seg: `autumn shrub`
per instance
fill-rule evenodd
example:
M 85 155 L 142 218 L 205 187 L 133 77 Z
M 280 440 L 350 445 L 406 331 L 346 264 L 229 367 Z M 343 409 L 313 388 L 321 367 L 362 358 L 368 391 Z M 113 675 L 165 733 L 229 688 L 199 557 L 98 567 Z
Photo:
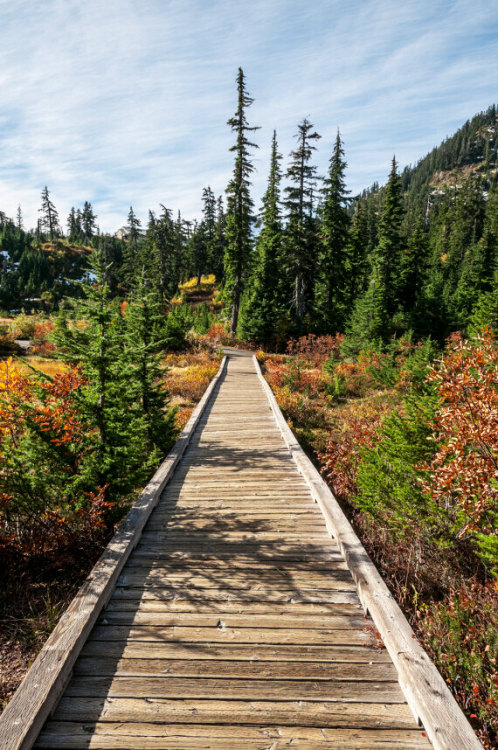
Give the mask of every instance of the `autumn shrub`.
M 373 379 L 369 370 L 369 362 L 371 361 L 360 358 L 354 362 L 329 360 L 325 363 L 324 367 L 330 376 L 330 383 L 327 388 L 327 394 L 334 400 L 341 400 L 345 398 L 358 398 L 363 397 L 372 390 L 375 384 Z
M 21 313 L 13 319 L 13 320 L 9 325 L 9 335 L 11 339 L 32 340 L 34 337 L 36 326 L 42 322 L 41 316 L 28 315 Z
M 332 357 L 337 358 L 340 356 L 340 346 L 345 337 L 341 334 L 321 336 L 317 336 L 314 334 L 308 334 L 297 339 L 290 339 L 287 346 L 287 353 L 291 355 L 296 355 L 301 358 L 309 360 L 318 365 L 322 364 Z
M 68 369 L 48 381 L 22 370 L 10 359 L 0 363 L 0 552 L 3 556 L 16 551 L 20 554 L 46 556 L 51 551 L 63 548 L 69 549 L 76 539 L 85 544 L 95 541 L 110 505 L 103 497 L 101 488 L 89 488 L 82 473 L 85 457 L 89 449 L 85 439 L 90 426 L 82 420 L 74 397 L 85 381 L 76 368 Z
M 39 355 L 46 356 L 52 356 L 56 349 L 55 345 L 51 339 L 51 335 L 55 328 L 54 323 L 49 319 L 36 321 L 32 337 L 34 341 L 34 352 Z
M 481 727 L 480 738 L 487 747 L 494 747 L 497 739 L 498 715 L 498 672 L 496 663 L 498 652 L 498 590 L 494 584 L 482 584 L 472 580 L 451 591 L 443 601 L 420 605 L 416 627 L 424 639 L 425 644 L 442 674 L 450 685 L 452 691 L 466 711 L 475 726 L 478 721 Z
M 213 344 L 220 345 L 226 336 L 226 331 L 224 323 L 214 321 L 216 322 L 212 322 L 209 328 L 203 336 L 203 338 Z
M 358 493 L 357 477 L 358 467 L 362 450 L 373 446 L 377 439 L 379 426 L 388 409 L 387 404 L 367 402 L 346 419 L 337 420 L 335 426 L 329 437 L 325 449 L 318 455 L 321 465 L 321 471 L 332 487 L 336 495 L 343 500 L 347 500 Z
M 431 458 L 419 467 L 428 473 L 423 474 L 423 489 L 431 500 L 449 514 L 460 537 L 469 535 L 475 539 L 483 560 L 498 576 L 498 345 L 491 329 L 483 329 L 473 340 L 465 340 L 459 335 L 452 336 L 444 356 L 438 364 L 430 369 L 427 379 L 433 386 L 438 397 L 438 402 L 434 417 L 434 429 L 431 437 L 433 448 Z
M 179 371 L 173 371 L 166 374 L 165 382 L 168 389 L 172 396 L 179 396 L 190 402 L 194 402 L 200 399 L 212 379 L 219 369 L 219 363 L 216 362 L 207 364 L 196 364 L 188 366 Z

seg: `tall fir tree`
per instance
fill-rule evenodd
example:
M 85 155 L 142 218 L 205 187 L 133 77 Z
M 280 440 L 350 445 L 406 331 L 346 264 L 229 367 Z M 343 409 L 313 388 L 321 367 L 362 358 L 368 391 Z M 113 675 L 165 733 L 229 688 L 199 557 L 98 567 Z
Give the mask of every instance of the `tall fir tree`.
M 204 237 L 206 244 L 206 263 L 203 272 L 210 272 L 215 273 L 216 260 L 216 197 L 209 186 L 203 189 L 202 197 L 203 207 L 203 212 L 202 225 Z M 200 279 L 198 276 L 198 281 L 200 284 Z
M 149 466 L 146 424 L 139 404 L 138 389 L 124 346 L 124 324 L 118 299 L 111 299 L 106 277 L 107 271 L 101 250 L 94 250 L 89 262 L 93 283 L 82 285 L 84 299 L 73 303 L 76 318 L 86 322 L 85 327 L 69 325 L 65 313 L 61 312 L 57 321 L 55 336 L 61 358 L 78 366 L 85 379 L 79 398 L 79 406 L 83 418 L 93 426 L 86 438 L 92 449 L 85 453 L 87 463 L 81 470 L 81 476 L 89 486 L 106 488 L 106 496 L 114 501 L 126 495 L 142 483 L 147 477 Z
M 51 241 L 56 237 L 59 229 L 59 217 L 55 205 L 50 198 L 50 194 L 47 186 L 45 186 L 41 192 L 42 203 L 41 207 L 38 211 L 42 214 L 41 219 L 41 226 L 47 230 Z
M 348 326 L 350 352 L 357 351 L 370 343 L 380 344 L 387 341 L 396 330 L 399 324 L 396 315 L 399 311 L 401 286 L 400 267 L 404 244 L 402 232 L 403 209 L 402 188 L 395 158 L 393 157 L 391 169 L 383 198 L 383 203 L 378 228 L 378 242 L 372 253 L 372 269 L 367 290 L 357 301 Z
M 235 115 L 228 120 L 228 124 L 236 135 L 236 142 L 229 150 L 235 153 L 235 162 L 233 175 L 227 187 L 226 236 L 224 294 L 226 304 L 230 311 L 230 332 L 235 335 L 237 329 L 241 298 L 249 266 L 252 247 L 253 202 L 250 195 L 250 175 L 255 170 L 250 160 L 250 149 L 258 146 L 249 140 L 248 133 L 255 131 L 259 127 L 249 126 L 246 116 L 246 109 L 252 104 L 253 100 L 246 91 L 245 78 L 242 68 L 239 68 L 237 78 L 238 103 Z
M 138 270 L 137 265 L 139 240 L 141 236 L 141 221 L 136 215 L 131 205 L 127 221 L 127 232 L 126 243 L 124 253 L 123 276 L 123 281 L 128 288 L 132 285 Z
M 81 216 L 81 227 L 83 235 L 83 244 L 88 245 L 96 231 L 96 222 L 97 216 L 94 212 L 91 203 L 85 200 Z
M 275 344 L 276 325 L 283 308 L 280 270 L 282 245 L 282 223 L 280 203 L 280 192 L 281 172 L 279 163 L 282 158 L 278 151 L 276 135 L 274 130 L 272 144 L 270 171 L 267 189 L 263 198 L 261 217 L 261 230 L 257 240 L 255 264 L 247 295 L 244 301 L 241 322 L 241 331 L 243 336 L 250 340 L 256 341 L 267 346 Z
M 127 301 L 124 320 L 125 324 L 125 341 L 128 361 L 131 366 L 131 372 L 138 389 L 138 398 L 148 440 L 148 452 L 151 459 L 153 453 L 158 460 L 165 455 L 172 445 L 176 435 L 175 419 L 176 409 L 171 407 L 169 394 L 164 385 L 165 368 L 161 364 L 161 352 L 166 344 L 165 314 L 164 305 L 160 295 L 142 274 L 138 279 Z
M 322 190 L 323 200 L 320 213 L 321 223 L 321 239 L 317 302 L 317 311 L 322 330 L 329 332 L 343 331 L 350 299 L 349 281 L 353 270 L 349 256 L 350 244 L 349 239 L 350 218 L 348 210 L 348 192 L 345 185 L 345 171 L 347 164 L 344 158 L 344 150 L 338 130 L 327 176 Z
M 222 196 L 218 196 L 216 207 L 215 231 L 211 263 L 211 267 L 217 281 L 223 284 L 224 278 L 224 260 L 226 249 L 226 219 Z
M 285 240 L 286 263 L 293 279 L 293 301 L 298 327 L 302 327 L 306 313 L 311 303 L 317 258 L 317 226 L 313 212 L 314 204 L 314 193 L 317 182 L 316 167 L 310 163 L 313 152 L 316 148 L 313 143 L 322 136 L 313 130 L 313 125 L 305 118 L 298 126 L 297 140 L 298 148 L 290 153 L 291 161 L 286 176 L 293 184 L 285 188 L 286 197 L 285 204 L 288 215 L 288 221 Z

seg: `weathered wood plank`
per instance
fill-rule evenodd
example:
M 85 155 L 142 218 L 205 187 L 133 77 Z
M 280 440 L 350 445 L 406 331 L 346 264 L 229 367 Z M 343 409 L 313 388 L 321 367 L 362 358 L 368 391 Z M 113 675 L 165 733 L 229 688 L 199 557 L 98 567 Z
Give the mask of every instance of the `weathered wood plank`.
M 346 681 L 253 679 L 182 678 L 170 676 L 118 676 L 114 675 L 109 677 L 77 676 L 72 679 L 65 692 L 65 698 L 89 698 L 180 699 L 190 700 L 194 699 L 296 701 L 320 701 L 332 703 L 405 704 L 405 700 L 397 682 Z
M 187 613 L 211 613 L 219 615 L 226 614 L 240 614 L 246 616 L 260 615 L 283 616 L 289 615 L 298 617 L 315 616 L 347 616 L 356 614 L 359 618 L 365 616 L 358 600 L 354 603 L 318 603 L 282 602 L 278 604 L 256 601 L 201 601 L 197 599 L 191 600 L 187 598 L 182 600 L 168 598 L 142 596 L 140 592 L 128 592 L 124 598 L 114 593 L 102 614 L 114 611 L 129 611 Z
M 357 604 L 359 600 L 356 591 L 340 590 L 322 590 L 318 592 L 314 590 L 292 589 L 285 591 L 276 592 L 271 588 L 253 588 L 242 591 L 235 589 L 191 589 L 185 590 L 165 586 L 163 587 L 143 587 L 143 589 L 123 588 L 116 589 L 115 598 L 140 600 L 166 600 L 197 602 L 253 602 L 282 603 L 309 603 L 346 604 L 350 603 Z
M 309 750 L 319 747 L 333 747 L 342 750 L 373 750 L 377 748 L 416 750 L 428 750 L 428 742 L 421 731 L 405 729 L 356 729 L 273 726 L 228 725 L 146 724 L 127 722 L 72 723 L 52 721 L 43 732 L 36 746 L 48 750 L 81 750 L 85 748 L 92 750 L 145 750 L 203 750 L 237 750 L 248 747 L 252 750 L 279 750 L 290 747 Z
M 145 699 L 129 698 L 100 698 L 68 697 L 64 696 L 54 714 L 54 721 L 95 721 L 98 717 L 101 721 L 120 722 L 182 723 L 191 724 L 219 723 L 234 724 L 284 724 L 288 726 L 339 727 L 413 729 L 413 717 L 407 704 L 387 704 L 352 702 L 287 701 L 196 700 L 181 699 L 177 700 L 154 698 Z
M 358 645 L 369 642 L 371 637 L 369 632 L 350 627 L 345 629 L 302 629 L 294 630 L 266 628 L 262 629 L 248 627 L 244 628 L 218 627 L 164 627 L 152 625 L 142 626 L 97 625 L 92 629 L 91 640 L 121 641 L 128 640 L 160 642 L 219 643 L 288 644 L 326 645 L 345 644 Z
M 374 681 L 397 682 L 397 673 L 392 664 L 384 662 L 373 663 L 361 662 L 332 662 L 320 663 L 301 661 L 292 661 L 216 660 L 139 658 L 99 657 L 79 658 L 76 663 L 74 673 L 81 676 L 121 676 L 126 675 L 145 676 L 200 677 L 224 678 L 292 680 L 319 680 Z
M 81 651 L 82 657 L 90 656 L 105 657 L 174 659 L 206 660 L 269 661 L 335 662 L 356 663 L 390 663 L 390 658 L 386 651 L 362 645 L 310 646 L 303 645 L 219 644 L 205 643 L 201 646 L 197 643 L 159 642 L 121 641 L 99 641 L 89 639 Z
M 268 614 L 244 614 L 220 613 L 215 614 L 194 612 L 182 613 L 154 612 L 140 610 L 132 612 L 119 612 L 106 610 L 102 612 L 98 621 L 98 625 L 145 625 L 169 627 L 239 628 L 249 627 L 258 629 L 269 628 L 276 629 L 309 630 L 323 629 L 328 630 L 333 628 L 344 629 L 352 628 L 361 631 L 366 625 L 368 621 L 362 614 L 352 615 L 323 615 L 319 616 L 311 615 L 290 615 L 282 613 Z

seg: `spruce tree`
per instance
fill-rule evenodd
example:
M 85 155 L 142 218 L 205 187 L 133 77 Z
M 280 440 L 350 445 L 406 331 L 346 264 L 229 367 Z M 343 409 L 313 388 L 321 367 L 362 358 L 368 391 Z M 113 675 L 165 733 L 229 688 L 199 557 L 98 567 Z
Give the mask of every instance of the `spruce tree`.
M 202 276 L 206 269 L 206 265 L 208 261 L 208 238 L 205 224 L 203 221 L 199 223 L 195 222 L 191 236 L 188 243 L 188 251 L 191 268 L 193 275 L 197 277 L 197 285 L 200 285 Z
M 39 210 L 42 214 L 41 221 L 41 226 L 48 230 L 50 239 L 52 242 L 58 231 L 59 220 L 58 213 L 53 202 L 51 200 L 49 191 L 46 185 L 41 192 L 42 204 Z
M 235 335 L 237 329 L 241 296 L 243 291 L 252 249 L 252 238 L 251 227 L 254 220 L 252 213 L 253 202 L 250 196 L 250 175 L 255 170 L 250 160 L 250 149 L 258 146 L 249 140 L 247 134 L 259 128 L 249 126 L 246 116 L 246 110 L 254 100 L 247 94 L 243 69 L 239 68 L 237 77 L 238 105 L 234 116 L 227 121 L 236 135 L 236 142 L 229 150 L 235 153 L 235 163 L 233 176 L 227 187 L 226 241 L 224 294 L 227 307 L 230 309 L 230 332 Z
M 138 271 L 137 263 L 138 249 L 138 245 L 141 234 L 140 232 L 141 222 L 134 212 L 133 207 L 131 206 L 128 214 L 127 235 L 124 256 L 123 279 L 127 287 L 130 287 Z
M 162 213 L 157 219 L 153 213 L 149 211 L 149 222 L 144 241 L 140 247 L 138 258 L 135 264 L 137 278 L 145 274 L 163 301 L 173 296 L 181 277 L 180 263 L 181 259 L 178 254 L 175 230 L 171 210 L 161 204 Z
M 351 223 L 350 237 L 350 241 L 348 253 L 350 270 L 348 286 L 348 308 L 352 309 L 357 299 L 365 290 L 368 280 L 370 267 L 369 266 L 369 257 L 374 244 L 371 239 L 371 234 L 369 226 L 369 220 L 367 203 L 364 197 L 360 197 L 357 201 Z
M 298 325 L 302 326 L 312 295 L 317 259 L 317 228 L 313 212 L 314 190 L 317 182 L 316 167 L 310 164 L 312 154 L 317 148 L 312 144 L 322 136 L 313 131 L 313 125 L 305 118 L 298 126 L 297 140 L 299 145 L 296 150 L 291 152 L 291 162 L 286 175 L 293 184 L 285 188 L 286 197 L 285 204 L 288 214 L 288 222 L 285 241 L 286 262 L 293 279 L 293 304 Z
M 167 453 L 174 441 L 176 435 L 175 418 L 176 409 L 170 406 L 169 394 L 164 386 L 165 368 L 161 366 L 161 351 L 165 346 L 167 337 L 166 333 L 164 305 L 159 294 L 148 283 L 143 274 L 137 281 L 134 289 L 127 302 L 125 314 L 125 337 L 127 358 L 131 366 L 131 376 L 138 387 L 138 398 L 147 434 L 149 461 L 153 453 L 158 459 Z
M 324 181 L 323 196 L 323 203 L 320 214 L 321 220 L 321 240 L 319 274 L 319 293 L 317 303 L 319 318 L 324 331 L 333 333 L 344 330 L 349 298 L 349 281 L 352 270 L 349 255 L 349 235 L 350 219 L 348 209 L 348 201 L 344 175 L 347 164 L 344 158 L 344 151 L 338 130 L 327 177 Z
M 91 203 L 87 201 L 85 201 L 81 215 L 81 227 L 83 235 L 83 244 L 88 245 L 96 230 L 96 222 L 97 216 L 94 212 Z
M 216 206 L 216 212 L 215 231 L 211 262 L 211 268 L 218 282 L 223 283 L 224 277 L 224 260 L 226 249 L 226 219 L 224 211 L 223 200 L 219 195 Z
M 402 252 L 404 246 L 402 232 L 403 209 L 401 181 L 398 173 L 395 158 L 393 158 L 388 181 L 384 192 L 382 209 L 378 229 L 378 243 L 372 254 L 372 269 L 367 290 L 357 301 L 348 326 L 349 341 L 347 345 L 352 353 L 371 343 L 377 345 L 387 341 L 395 331 L 398 324 L 395 314 L 399 311 L 401 285 L 400 276 L 400 267 Z
M 278 152 L 276 134 L 274 130 L 272 144 L 270 171 L 267 189 L 263 199 L 261 218 L 261 231 L 257 241 L 255 266 L 250 282 L 247 296 L 244 301 L 241 327 L 242 337 L 267 345 L 275 344 L 276 323 L 282 310 L 282 292 L 280 282 L 281 276 L 280 271 L 282 244 L 282 224 L 280 204 L 280 190 L 281 172 L 279 164 L 282 158 Z
M 62 359 L 78 366 L 87 381 L 80 391 L 79 404 L 82 416 L 94 428 L 85 436 L 91 449 L 85 453 L 85 466 L 81 467 L 81 475 L 87 486 L 106 488 L 106 496 L 113 500 L 123 497 L 146 480 L 149 468 L 146 424 L 139 404 L 138 385 L 124 348 L 124 326 L 119 301 L 111 299 L 106 279 L 107 271 L 101 250 L 94 250 L 89 262 L 92 284 L 82 284 L 84 299 L 72 302 L 76 320 L 85 321 L 85 326 L 69 325 L 63 310 L 60 314 L 56 326 L 55 338 Z

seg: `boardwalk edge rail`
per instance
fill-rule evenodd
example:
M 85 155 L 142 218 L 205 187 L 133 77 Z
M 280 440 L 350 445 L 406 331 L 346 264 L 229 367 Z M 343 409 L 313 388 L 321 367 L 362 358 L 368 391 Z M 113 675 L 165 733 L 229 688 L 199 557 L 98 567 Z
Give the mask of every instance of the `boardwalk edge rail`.
M 55 709 L 72 675 L 73 666 L 101 611 L 107 603 L 123 567 L 140 538 L 143 529 L 165 486 L 171 478 L 178 463 L 185 451 L 215 388 L 225 371 L 228 358 L 225 354 L 217 372 L 172 449 L 132 507 L 70 604 L 45 644 L 0 718 L 0 747 L 4 750 L 29 750 L 33 745 L 45 721 Z
M 256 371 L 265 391 L 282 436 L 297 466 L 310 488 L 313 496 L 323 512 L 328 530 L 337 541 L 358 589 L 361 603 L 372 619 L 398 672 L 400 686 L 417 721 L 422 724 L 435 750 L 482 750 L 482 746 L 439 672 L 417 640 L 416 635 L 360 541 L 331 491 L 296 439 L 285 419 L 254 355 Z

